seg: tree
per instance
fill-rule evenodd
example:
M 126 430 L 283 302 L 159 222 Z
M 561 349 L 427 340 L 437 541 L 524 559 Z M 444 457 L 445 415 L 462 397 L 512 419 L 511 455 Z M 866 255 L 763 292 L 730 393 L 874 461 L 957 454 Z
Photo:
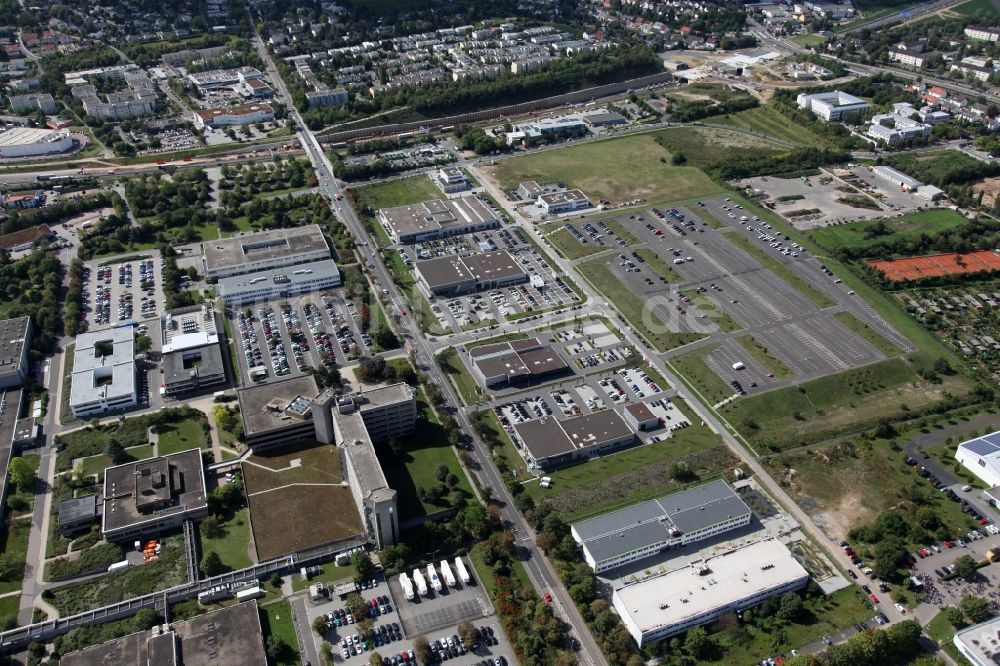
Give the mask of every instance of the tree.
M 684 641 L 684 649 L 687 654 L 696 659 L 700 659 L 709 649 L 711 641 L 705 629 L 699 625 L 689 630 Z
M 35 471 L 31 464 L 23 457 L 17 457 L 12 459 L 9 465 L 9 476 L 12 483 L 19 492 L 28 492 L 33 490 L 35 481 Z
M 374 652 L 370 655 L 369 662 L 369 666 L 383 666 L 384 661 L 382 656 L 378 652 Z
M 435 478 L 440 482 L 444 482 L 450 472 L 448 466 L 444 464 L 439 464 L 435 469 Z
M 984 621 L 992 617 L 993 613 L 991 612 L 989 602 L 982 598 L 972 595 L 964 595 L 959 603 L 959 608 L 965 616 L 971 623 L 976 624 Z
M 268 658 L 271 662 L 278 663 L 284 661 L 291 651 L 291 649 L 279 635 L 272 634 L 268 636 L 266 643 L 266 653 Z
M 328 628 L 327 622 L 324 616 L 320 615 L 314 619 L 312 624 L 312 628 L 315 633 L 320 636 L 324 636 Z
M 427 639 L 422 635 L 415 637 L 414 644 L 413 642 L 415 655 L 419 663 L 430 663 L 433 656 Z
M 136 353 L 144 353 L 148 352 L 151 348 L 152 344 L 151 338 L 145 335 L 141 335 L 136 338 L 135 342 L 134 347 Z
M 208 515 L 201 523 L 200 528 L 202 536 L 208 539 L 216 539 L 224 537 L 226 533 L 226 531 L 220 520 L 215 515 Z
M 780 597 L 780 604 L 776 616 L 780 619 L 787 622 L 794 622 L 802 616 L 804 609 L 802 601 L 798 594 L 788 592 Z
M 686 163 L 687 159 L 685 155 L 681 152 L 677 152 L 673 154 L 671 160 L 672 164 L 676 166 L 680 166 Z
M 457 630 L 458 633 L 463 642 L 470 647 L 477 642 L 477 634 L 474 625 L 468 621 L 464 621 L 458 625 Z
M 126 462 L 128 456 L 122 444 L 116 439 L 112 437 L 107 442 L 105 448 L 105 455 L 109 457 L 115 465 L 121 464 Z
M 947 606 L 944 611 L 946 618 L 951 625 L 956 628 L 960 628 L 964 627 L 966 623 L 964 617 L 965 617 L 963 612 L 957 608 L 952 606 Z
M 368 581 L 374 578 L 376 573 L 375 568 L 366 552 L 362 551 L 357 551 L 352 555 L 351 562 L 355 572 L 355 582 Z
M 201 567 L 203 574 L 207 577 L 212 577 L 226 573 L 229 569 L 222 561 L 218 553 L 214 551 L 210 551 L 203 556 L 201 563 Z
M 24 576 L 25 563 L 17 557 L 10 553 L 2 553 L 0 556 L 0 580 L 7 581 L 12 581 L 19 580 Z
M 346 607 L 350 610 L 356 621 L 359 621 L 367 613 L 367 604 L 360 594 L 356 593 L 350 593 L 345 600 Z
M 954 564 L 957 575 L 967 580 L 971 579 L 977 573 L 977 566 L 976 562 L 971 556 L 966 554 L 956 559 Z

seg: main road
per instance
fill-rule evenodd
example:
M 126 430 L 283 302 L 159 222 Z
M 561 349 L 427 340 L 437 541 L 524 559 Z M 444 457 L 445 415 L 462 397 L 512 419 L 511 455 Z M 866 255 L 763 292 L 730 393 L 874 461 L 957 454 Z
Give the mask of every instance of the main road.
M 333 175 L 333 167 L 315 136 L 306 125 L 292 102 L 291 96 L 259 34 L 254 33 L 254 44 L 280 97 L 288 106 L 290 118 L 297 124 L 296 134 L 315 171 L 320 193 L 327 197 L 332 209 L 345 226 L 354 236 L 358 253 L 376 283 L 384 290 L 386 305 L 394 316 L 398 316 L 403 334 L 413 347 L 417 364 L 434 379 L 445 395 L 449 404 L 462 405 L 450 384 L 437 367 L 432 350 L 416 325 L 410 300 L 398 290 L 382 263 L 364 227 L 343 195 L 343 187 Z M 514 505 L 513 500 L 492 462 L 488 447 L 476 436 L 465 412 L 460 409 L 454 413 L 462 429 L 473 436 L 475 457 L 478 464 L 475 472 L 483 486 L 491 487 L 494 498 L 499 500 L 502 518 L 517 538 L 517 544 L 524 555 L 523 564 L 533 585 L 539 590 L 551 592 L 556 612 L 571 628 L 569 638 L 575 640 L 580 660 L 591 665 L 606 663 L 582 616 L 566 592 L 552 566 L 536 546 L 532 531 Z

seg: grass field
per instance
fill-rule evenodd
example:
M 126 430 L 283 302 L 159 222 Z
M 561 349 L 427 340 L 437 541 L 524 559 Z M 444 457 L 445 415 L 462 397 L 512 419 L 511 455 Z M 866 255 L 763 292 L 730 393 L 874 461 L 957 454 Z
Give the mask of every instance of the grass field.
M 736 341 L 758 362 L 769 372 L 774 374 L 777 377 L 787 377 L 792 375 L 792 372 L 785 363 L 771 353 L 767 347 L 762 345 L 758 340 L 751 335 L 736 337 Z
M 654 250 L 650 248 L 641 248 L 635 251 L 646 263 L 658 273 L 667 279 L 669 283 L 675 284 L 681 281 L 679 274 L 673 269 L 672 265 L 665 260 Z
M 242 465 L 257 555 L 262 560 L 292 551 L 358 534 L 362 531 L 362 525 L 349 488 L 342 487 L 343 476 L 337 447 L 312 443 L 266 451 L 253 455 Z M 323 515 L 325 519 L 319 521 L 314 517 Z
M 570 260 L 575 260 L 610 249 L 608 245 L 601 246 L 589 241 L 586 245 L 582 243 L 563 225 L 562 225 L 550 232 L 545 236 L 549 241 L 563 256 Z
M 830 226 L 810 232 L 810 238 L 828 252 L 834 252 L 840 248 L 862 248 L 885 241 L 915 238 L 922 234 L 930 234 L 955 228 L 970 221 L 949 208 L 919 212 L 882 222 L 860 222 Z M 869 230 L 881 228 L 883 225 L 886 233 L 879 234 Z
M 894 156 L 886 160 L 888 164 L 921 181 L 943 186 L 943 177 L 957 169 L 964 169 L 978 168 L 980 164 L 978 160 L 960 151 L 951 149 L 929 153 L 910 153 Z
M 552 488 L 545 489 L 535 482 L 525 483 L 524 488 L 536 501 L 547 499 L 553 503 L 566 521 L 575 520 L 647 499 L 671 493 L 682 486 L 669 475 L 674 462 L 684 461 L 704 479 L 719 473 L 736 462 L 717 436 L 695 419 L 690 427 L 674 432 L 671 437 L 660 442 L 639 446 L 546 473 L 552 480 Z M 675 407 L 690 418 L 691 411 L 683 400 L 674 399 Z
M 373 232 L 377 243 L 383 246 L 390 245 L 391 241 L 382 226 L 373 216 L 378 209 L 413 204 L 432 199 L 438 199 L 444 196 L 428 177 L 421 175 L 411 177 L 386 181 L 378 184 L 349 188 L 348 195 L 360 217 Z
M 652 311 L 647 312 L 645 306 L 647 302 L 635 294 L 615 276 L 606 264 L 608 260 L 604 258 L 598 258 L 578 265 L 577 270 L 592 286 L 603 294 L 608 301 L 613 303 L 634 328 L 649 341 L 652 346 L 661 352 L 704 338 L 701 334 L 671 331 L 663 320 Z
M 230 570 L 236 570 L 248 567 L 253 563 L 248 553 L 248 547 L 250 539 L 250 528 L 249 513 L 247 508 L 243 508 L 221 521 L 221 526 L 224 531 L 221 535 L 215 538 L 208 538 L 199 533 L 200 545 L 200 552 L 203 556 L 211 551 L 218 554 L 223 564 Z
M 761 138 L 741 132 L 721 130 L 716 128 L 693 127 L 689 126 L 667 129 L 655 134 L 671 152 L 679 152 L 686 156 L 688 165 L 701 167 L 729 159 L 773 154 L 787 150 Z
M 389 486 L 397 492 L 400 520 L 417 517 L 447 508 L 449 504 L 433 504 L 420 499 L 418 489 L 429 490 L 439 484 L 434 471 L 442 464 L 459 479 L 454 489 L 461 492 L 467 500 L 472 500 L 473 492 L 468 480 L 461 467 L 454 451 L 448 443 L 447 434 L 443 429 L 421 390 L 417 397 L 418 418 L 415 432 L 404 437 L 395 438 L 399 453 L 393 451 L 386 442 L 376 446 Z
M 734 332 L 739 330 L 743 327 L 712 300 L 702 295 L 695 288 L 681 292 L 682 296 L 689 298 L 691 302 L 685 308 L 690 315 L 697 317 L 703 314 L 717 326 L 724 333 Z
M 887 356 L 895 356 L 903 352 L 896 344 L 887 339 L 860 320 L 852 313 L 848 311 L 842 311 L 833 316 L 850 330 L 860 335 L 874 347 Z
M 996 15 L 999 13 L 991 0 L 971 0 L 951 8 L 951 10 L 959 13 L 965 16 L 975 16 L 981 14 Z
M 157 447 L 159 456 L 163 456 L 194 448 L 206 449 L 211 447 L 211 442 L 203 427 L 207 422 L 207 417 L 200 414 L 198 418 L 187 419 L 172 424 L 160 426 L 159 430 Z
M 24 563 L 26 560 L 30 530 L 30 519 L 12 520 L 8 519 L 0 541 L 0 553 L 7 557 L 13 562 Z M 6 593 L 21 589 L 21 576 L 17 576 L 14 580 L 0 581 L 0 593 Z
M 797 35 L 790 38 L 791 41 L 802 46 L 810 46 L 824 43 L 828 38 L 815 34 L 806 34 L 804 35 Z
M 816 288 L 788 266 L 763 250 L 738 232 L 728 232 L 724 234 L 727 239 L 745 251 L 764 266 L 784 280 L 797 291 L 808 298 L 821 308 L 836 306 L 836 301 Z
M 468 405 L 471 405 L 489 400 L 489 394 L 482 392 L 478 384 L 462 360 L 458 351 L 454 348 L 449 348 L 438 354 L 438 363 L 444 373 L 449 377 L 462 400 Z
M 639 240 L 630 232 L 620 220 L 609 220 L 607 223 L 610 229 L 630 246 L 638 244 Z
M 501 160 L 494 169 L 495 176 L 505 189 L 513 189 L 524 180 L 535 180 L 541 184 L 560 183 L 580 189 L 593 201 L 604 199 L 614 202 L 642 199 L 653 205 L 678 200 L 704 196 L 719 191 L 719 187 L 697 168 L 688 166 L 673 166 L 670 162 L 671 154 L 656 142 L 653 134 L 640 134 L 539 152 L 528 155 Z
M 710 345 L 693 351 L 670 358 L 668 362 L 675 368 L 677 372 L 690 382 L 709 404 L 715 404 L 732 395 L 734 391 L 722 378 L 705 364 L 704 357 L 719 345 Z
M 267 663 L 279 666 L 296 666 L 300 663 L 298 642 L 292 616 L 291 607 L 288 601 L 279 601 L 260 607 L 262 632 L 265 640 L 272 635 L 278 636 L 289 648 L 285 651 L 285 658 L 279 661 L 273 661 L 269 658 Z
M 871 427 L 877 418 L 907 410 L 917 410 L 944 397 L 947 392 L 954 392 L 957 380 L 950 378 L 941 384 L 933 384 L 920 380 L 910 366 L 899 359 L 892 359 L 817 379 L 792 387 L 783 388 L 735 401 L 723 407 L 721 411 L 731 424 L 740 430 L 754 446 L 776 451 L 822 439 L 853 427 Z
M 84 477 L 91 476 L 96 476 L 103 481 L 103 476 L 104 470 L 114 464 L 112 460 L 108 455 L 99 455 L 83 458 L 80 467 L 81 473 Z M 152 457 L 153 453 L 152 445 L 144 444 L 127 448 L 126 452 L 131 460 L 143 460 Z
M 797 145 L 806 146 L 822 147 L 827 144 L 826 140 L 820 135 L 795 123 L 788 118 L 774 105 L 765 105 L 724 116 L 716 116 L 705 120 L 713 124 L 730 125 L 759 132 L 766 138 L 771 138 Z

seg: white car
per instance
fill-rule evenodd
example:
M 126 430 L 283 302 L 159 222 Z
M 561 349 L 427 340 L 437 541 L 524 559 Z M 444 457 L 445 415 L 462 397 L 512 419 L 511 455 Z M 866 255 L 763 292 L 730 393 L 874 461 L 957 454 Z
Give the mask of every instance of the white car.
M 902 614 L 906 614 L 906 610 L 904 606 L 903 606 L 899 603 L 895 603 L 895 608 Z

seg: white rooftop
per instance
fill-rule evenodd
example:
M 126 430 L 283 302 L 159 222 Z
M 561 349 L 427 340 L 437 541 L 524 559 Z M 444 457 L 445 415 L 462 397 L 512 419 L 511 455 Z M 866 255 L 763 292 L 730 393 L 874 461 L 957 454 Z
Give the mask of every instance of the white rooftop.
M 88 403 L 98 399 L 102 396 L 107 400 L 134 394 L 135 390 L 134 327 L 126 326 L 83 333 L 77 336 L 74 351 L 70 399 L 71 406 Z M 97 349 L 100 343 L 107 343 L 109 349 Z M 109 355 L 99 355 L 104 351 L 110 351 Z
M 808 576 L 807 572 L 782 543 L 775 539 L 766 539 L 744 547 L 722 552 L 699 563 L 693 563 L 660 576 L 615 589 L 616 607 L 629 613 L 631 620 L 644 634 L 661 626 L 681 623 L 710 611 Z M 709 571 L 703 575 L 699 573 L 702 564 L 707 565 Z

